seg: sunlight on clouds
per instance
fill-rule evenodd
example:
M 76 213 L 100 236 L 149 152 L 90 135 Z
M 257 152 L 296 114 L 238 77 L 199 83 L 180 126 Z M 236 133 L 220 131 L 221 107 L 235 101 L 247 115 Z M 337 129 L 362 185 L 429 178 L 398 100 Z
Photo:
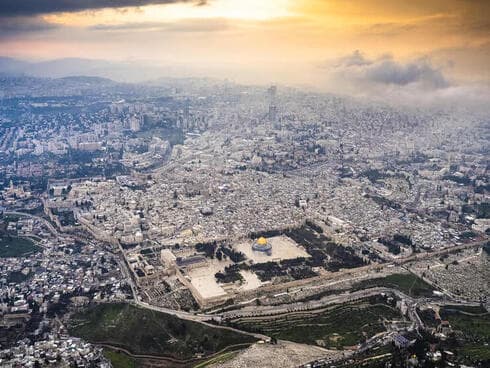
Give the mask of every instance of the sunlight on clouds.
M 241 0 L 211 0 L 208 5 L 199 6 L 189 3 L 185 4 L 181 3 L 164 5 L 153 5 L 137 8 L 115 9 L 105 9 L 93 11 L 87 11 L 75 13 L 63 13 L 47 15 L 43 17 L 46 21 L 50 23 L 74 26 L 90 26 L 98 24 L 119 24 L 135 22 L 141 23 L 146 22 L 168 22 L 185 19 L 195 19 L 218 18 L 245 20 L 254 20 L 258 21 L 284 17 L 293 15 L 289 10 L 292 6 L 293 0 L 249 0 L 245 1 Z
M 64 55 L 116 59 L 134 58 L 187 63 L 191 60 L 198 60 L 199 65 L 211 66 L 226 63 L 254 66 L 258 70 L 262 70 L 266 64 L 271 66 L 267 71 L 276 70 L 279 63 L 294 65 L 299 78 L 317 79 L 317 66 L 358 49 L 363 50 L 368 57 L 375 58 L 387 54 L 404 62 L 426 56 L 434 57 L 441 65 L 451 63 L 450 71 L 461 76 L 488 79 L 488 61 L 490 57 L 489 6 L 483 2 L 455 0 L 413 0 L 409 1 L 373 0 L 209 0 L 207 5 L 197 6 L 199 0 L 172 4 L 52 14 L 41 16 L 45 22 L 60 25 L 43 32 L 44 39 L 37 33 L 22 34 L 26 42 L 39 43 L 40 47 L 22 47 L 22 42 L 10 43 L 3 42 L 2 46 L 11 53 L 26 54 L 32 50 L 32 54 L 42 52 L 46 55 Z M 72 48 L 75 43 L 84 47 Z M 59 52 L 53 50 L 55 44 Z M 288 77 L 294 74 L 287 71 Z

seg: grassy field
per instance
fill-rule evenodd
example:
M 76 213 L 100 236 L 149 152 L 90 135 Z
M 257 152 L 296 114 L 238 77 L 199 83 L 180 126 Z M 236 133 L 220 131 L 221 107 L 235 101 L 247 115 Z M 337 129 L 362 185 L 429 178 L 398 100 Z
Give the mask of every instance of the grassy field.
M 83 312 L 77 314 L 72 318 L 69 329 L 72 335 L 81 337 L 93 343 L 104 343 L 123 348 L 135 354 L 162 356 L 168 356 L 183 360 L 192 358 L 197 354 L 209 355 L 232 345 L 246 343 L 253 343 L 255 339 L 249 336 L 221 329 L 211 327 L 198 323 L 180 319 L 170 315 L 136 307 L 128 304 L 103 304 L 90 308 Z
M 472 360 L 485 360 L 490 362 L 490 350 L 489 346 L 479 345 L 474 345 L 470 344 L 458 349 L 459 354 L 469 358 Z
M 448 320 L 453 330 L 457 330 L 462 331 L 465 335 L 490 342 L 490 313 L 487 313 L 475 315 L 468 315 L 458 310 L 451 306 L 452 307 L 445 307 L 440 310 L 440 315 L 443 320 Z
M 104 356 L 108 359 L 109 359 L 111 363 L 113 368 L 138 368 L 138 364 L 136 360 L 125 354 L 114 351 L 105 348 L 104 352 Z
M 434 288 L 418 277 L 410 273 L 405 274 L 395 274 L 382 278 L 376 278 L 362 281 L 353 285 L 352 290 L 360 290 L 375 287 L 387 287 L 399 290 L 408 295 L 413 297 L 432 296 Z
M 476 308 L 469 307 L 463 308 L 463 313 L 452 306 L 442 308 L 440 312 L 442 319 L 448 320 L 453 330 L 460 331 L 466 336 L 467 340 L 462 347 L 457 349 L 459 354 L 473 361 L 486 361 L 486 363 L 490 363 L 490 348 L 488 345 L 490 342 L 490 313 L 486 313 L 473 315 L 469 315 L 465 314 L 469 308 L 470 312 L 482 312 Z
M 333 348 L 340 348 L 356 345 L 366 339 L 384 330 L 383 319 L 401 319 L 402 317 L 396 309 L 380 302 L 366 301 L 335 306 L 321 313 L 312 316 L 290 315 L 280 319 L 273 319 L 265 321 L 244 321 L 236 323 L 237 327 L 250 330 L 255 330 L 277 338 L 300 343 L 313 344 Z
M 19 257 L 23 257 L 41 250 L 41 248 L 35 244 L 32 240 L 25 238 L 4 236 L 0 238 L 0 258 Z
M 455 312 L 459 311 L 464 313 L 480 315 L 487 314 L 487 312 L 485 308 L 481 306 L 477 306 L 457 305 L 447 305 L 443 307 L 446 311 L 450 312 L 454 311 Z
M 463 341 L 462 345 L 455 348 L 459 356 L 464 357 L 471 362 L 485 361 L 490 362 L 490 349 L 488 345 L 484 345 L 490 343 L 490 314 L 483 307 L 475 306 L 468 306 L 448 305 L 441 308 L 439 312 L 441 319 L 449 321 L 453 331 L 457 332 L 458 336 L 462 333 Z M 434 319 L 434 313 L 426 311 L 420 314 L 425 323 L 432 327 L 436 327 L 439 322 Z

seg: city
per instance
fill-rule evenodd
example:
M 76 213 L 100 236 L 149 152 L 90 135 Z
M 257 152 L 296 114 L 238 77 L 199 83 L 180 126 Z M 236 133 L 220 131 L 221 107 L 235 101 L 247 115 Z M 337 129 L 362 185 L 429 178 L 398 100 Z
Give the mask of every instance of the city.
M 489 160 L 490 110 L 482 103 L 402 103 L 382 97 L 378 99 L 271 81 L 252 83 L 214 77 L 164 76 L 129 82 L 95 74 L 71 59 L 57 61 L 55 69 L 77 68 L 77 72 L 60 75 L 39 73 L 49 63 L 27 64 L 15 58 L 0 57 L 0 367 L 218 367 L 486 367 L 490 362 L 490 196 Z M 348 66 L 363 67 L 373 62 L 356 50 L 350 57 Z M 17 19 L 22 9 L 0 5 L 0 19 Z M 82 12 L 114 7 L 124 15 L 117 5 L 86 7 L 64 9 L 75 18 Z M 219 7 L 205 1 L 199 4 L 149 5 L 163 7 Z M 46 8 L 38 14 L 55 17 L 59 10 Z

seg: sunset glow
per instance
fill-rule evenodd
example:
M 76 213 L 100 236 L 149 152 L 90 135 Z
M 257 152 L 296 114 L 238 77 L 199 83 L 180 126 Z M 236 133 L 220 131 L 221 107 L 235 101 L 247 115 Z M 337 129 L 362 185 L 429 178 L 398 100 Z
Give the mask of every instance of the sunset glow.
M 469 80 L 490 80 L 486 65 L 490 64 L 489 6 L 483 3 L 455 0 L 443 1 L 437 0 L 404 2 L 381 0 L 354 1 L 350 0 L 248 0 L 210 0 L 206 2 L 188 1 L 149 1 L 138 7 L 85 8 L 74 11 L 58 7 L 24 15 L 6 16 L 7 24 L 13 23 L 0 39 L 3 54 L 7 56 L 50 59 L 57 56 L 125 60 L 149 60 L 161 63 L 199 64 L 203 68 L 219 69 L 223 65 L 243 65 L 259 74 L 271 69 L 278 73 L 274 78 L 282 80 L 287 75 L 290 82 L 310 82 L 316 66 L 336 60 L 357 50 L 374 59 L 387 54 L 401 61 L 428 57 L 434 63 L 456 78 L 463 76 Z M 301 75 L 292 69 L 286 70 L 285 64 L 302 69 Z

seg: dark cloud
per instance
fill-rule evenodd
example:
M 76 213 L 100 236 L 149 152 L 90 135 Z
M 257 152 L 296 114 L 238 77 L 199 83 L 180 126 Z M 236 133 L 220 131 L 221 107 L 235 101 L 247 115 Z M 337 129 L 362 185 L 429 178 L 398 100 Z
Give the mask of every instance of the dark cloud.
M 337 68 L 342 67 L 362 66 L 371 64 L 371 62 L 365 58 L 363 54 L 358 50 L 355 50 L 352 54 L 342 57 L 336 65 Z
M 436 88 L 448 87 L 448 84 L 441 71 L 434 68 L 431 65 L 427 60 L 423 59 L 405 63 L 398 63 L 393 60 L 385 60 L 374 64 L 367 68 L 365 74 L 368 79 L 379 83 L 388 84 L 405 85 L 417 82 L 422 82 Z
M 448 87 L 449 83 L 445 78 L 440 69 L 435 68 L 427 58 L 422 58 L 405 62 L 396 61 L 390 56 L 386 56 L 376 59 L 367 59 L 360 51 L 356 50 L 354 53 L 339 60 L 334 66 L 334 73 L 343 78 L 353 80 L 353 81 L 383 85 L 406 86 L 412 84 L 419 84 L 429 88 L 436 89 Z
M 17 35 L 21 33 L 32 33 L 50 30 L 58 27 L 56 24 L 49 23 L 38 17 L 6 17 L 0 16 L 0 39 Z
M 216 32 L 228 29 L 230 26 L 229 22 L 224 19 L 219 18 L 217 19 L 199 19 L 185 20 L 174 22 L 155 22 L 133 23 L 129 23 L 114 25 L 108 25 L 102 24 L 90 27 L 91 30 L 98 31 L 115 31 L 119 32 L 132 31 L 144 31 L 167 32 Z
M 165 4 L 184 2 L 193 3 L 199 6 L 206 5 L 208 0 L 0 0 L 0 14 L 2 17 L 11 16 L 29 16 L 61 12 L 74 12 L 78 11 L 99 9 L 106 8 L 114 8 L 135 7 L 148 5 Z

